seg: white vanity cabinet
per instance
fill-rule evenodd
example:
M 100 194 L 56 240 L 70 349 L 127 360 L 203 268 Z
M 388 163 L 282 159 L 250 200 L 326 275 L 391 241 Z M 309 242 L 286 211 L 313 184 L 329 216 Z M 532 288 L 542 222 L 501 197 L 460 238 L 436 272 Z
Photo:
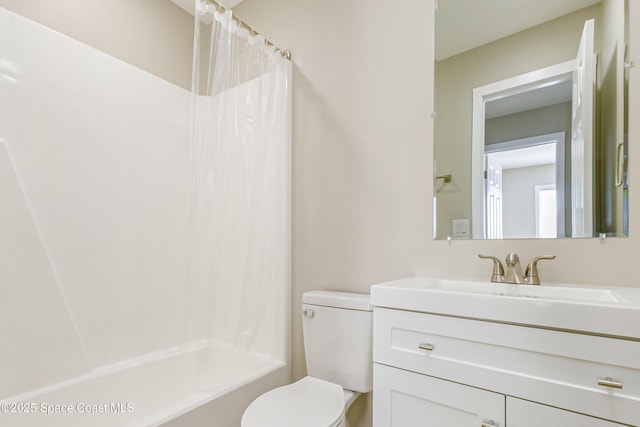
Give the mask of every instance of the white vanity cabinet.
M 374 307 L 374 427 L 409 427 L 428 425 L 452 427 L 480 426 L 521 427 L 595 427 L 640 426 L 640 341 L 531 326 L 379 307 Z
M 412 427 L 422 425 L 428 425 L 454 427 L 488 427 L 495 426 L 526 427 L 610 427 L 624 425 L 511 397 L 469 386 L 425 375 L 418 374 L 380 364 L 374 364 L 375 383 L 374 404 L 374 426 Z

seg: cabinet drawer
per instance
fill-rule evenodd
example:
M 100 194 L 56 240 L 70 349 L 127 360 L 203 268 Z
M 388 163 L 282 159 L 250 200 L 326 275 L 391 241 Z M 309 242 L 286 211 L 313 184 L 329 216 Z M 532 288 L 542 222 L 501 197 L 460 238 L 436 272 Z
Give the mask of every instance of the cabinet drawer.
M 552 426 L 575 427 L 624 427 L 624 425 L 556 408 L 550 407 L 519 399 L 508 397 L 506 405 L 506 417 L 509 421 L 509 427 L 529 427 Z
M 374 362 L 450 380 L 582 413 L 633 425 L 640 425 L 640 342 L 630 341 L 559 331 L 380 308 L 374 308 Z M 613 388 L 618 382 L 622 388 Z

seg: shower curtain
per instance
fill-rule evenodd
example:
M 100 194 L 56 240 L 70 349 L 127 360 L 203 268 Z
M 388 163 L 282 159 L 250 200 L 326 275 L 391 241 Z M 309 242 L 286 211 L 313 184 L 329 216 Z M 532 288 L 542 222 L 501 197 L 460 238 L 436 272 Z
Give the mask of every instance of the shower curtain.
M 206 344 L 210 350 L 206 360 L 200 360 L 197 369 L 198 382 L 205 389 L 229 371 L 229 365 L 240 364 L 249 357 L 288 363 L 290 276 L 290 162 L 291 140 L 291 62 L 283 57 L 259 35 L 253 35 L 234 20 L 231 11 L 219 12 L 214 5 L 196 0 L 196 10 L 192 102 L 190 209 L 190 264 L 188 281 L 189 341 Z M 227 360 L 220 360 L 216 350 L 222 346 L 232 349 Z

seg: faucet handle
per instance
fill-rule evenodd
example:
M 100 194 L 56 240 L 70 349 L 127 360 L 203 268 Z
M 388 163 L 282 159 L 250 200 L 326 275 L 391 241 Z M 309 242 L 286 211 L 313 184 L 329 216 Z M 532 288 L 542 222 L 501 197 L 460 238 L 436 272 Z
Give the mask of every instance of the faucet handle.
M 533 285 L 540 285 L 540 281 L 539 278 L 537 265 L 538 261 L 543 260 L 553 260 L 557 257 L 554 255 L 544 255 L 542 256 L 536 257 L 530 261 L 525 270 L 525 283 Z
M 478 254 L 479 258 L 488 259 L 492 259 L 494 263 L 493 266 L 491 281 L 492 282 L 500 283 L 504 281 L 504 268 L 501 262 L 498 258 L 494 256 Z

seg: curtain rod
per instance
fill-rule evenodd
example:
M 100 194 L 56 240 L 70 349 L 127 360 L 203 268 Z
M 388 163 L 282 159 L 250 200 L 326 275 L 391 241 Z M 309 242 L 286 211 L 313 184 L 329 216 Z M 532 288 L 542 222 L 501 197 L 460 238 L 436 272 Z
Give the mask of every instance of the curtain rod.
M 272 42 L 265 37 L 265 43 L 275 48 L 277 52 L 278 52 L 284 57 L 289 60 L 291 60 L 292 55 L 290 50 L 286 49 L 282 49 L 277 46 Z M 232 18 L 236 21 L 238 25 L 250 31 L 252 35 L 260 35 L 255 29 L 245 22 L 239 18 L 232 14 Z M 227 10 L 224 6 L 221 5 L 218 1 L 214 0 L 208 0 L 209 2 L 214 4 L 216 8 L 222 9 L 223 12 Z

